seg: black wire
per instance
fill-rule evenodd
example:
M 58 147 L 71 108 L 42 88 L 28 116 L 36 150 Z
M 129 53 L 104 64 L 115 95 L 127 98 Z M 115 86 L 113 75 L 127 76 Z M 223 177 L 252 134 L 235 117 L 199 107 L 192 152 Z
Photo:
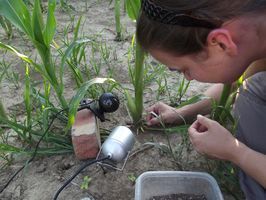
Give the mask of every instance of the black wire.
M 56 193 L 53 199 L 53 200 L 57 200 L 58 197 L 60 193 L 74 178 L 84 169 L 92 164 L 97 163 L 95 162 L 100 162 L 105 160 L 110 159 L 110 156 L 106 156 L 108 157 L 104 157 L 104 158 L 91 161 L 87 161 L 76 171 L 74 175 L 71 175 L 73 176 L 69 178 L 63 185 Z
M 43 134 L 36 145 L 35 150 L 31 158 L 19 169 L 14 173 L 4 186 L 0 191 L 0 193 L 2 193 L 12 181 L 25 167 L 27 165 L 34 160 L 35 156 L 36 158 L 38 148 L 45 135 L 46 135 L 48 131 L 52 125 L 54 121 L 60 113 L 66 110 L 67 109 L 63 109 L 56 113 L 52 120 Z

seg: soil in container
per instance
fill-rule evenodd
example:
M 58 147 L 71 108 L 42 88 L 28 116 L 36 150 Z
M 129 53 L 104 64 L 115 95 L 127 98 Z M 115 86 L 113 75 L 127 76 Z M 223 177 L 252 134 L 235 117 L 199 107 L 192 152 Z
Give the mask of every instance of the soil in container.
M 203 195 L 188 194 L 180 193 L 178 194 L 163 195 L 159 196 L 154 196 L 148 199 L 149 200 L 207 200 L 207 198 Z

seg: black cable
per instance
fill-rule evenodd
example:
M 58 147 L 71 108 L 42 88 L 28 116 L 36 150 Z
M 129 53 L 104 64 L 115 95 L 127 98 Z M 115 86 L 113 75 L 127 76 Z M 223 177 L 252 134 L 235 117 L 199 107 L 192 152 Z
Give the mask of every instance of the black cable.
M 34 152 L 31 158 L 19 169 L 14 173 L 4 186 L 0 191 L 1 194 L 6 188 L 19 173 L 20 172 L 24 169 L 26 165 L 33 161 L 37 154 L 37 151 L 40 144 L 42 140 L 47 133 L 50 128 L 52 125 L 54 121 L 60 113 L 66 110 L 67 109 L 63 109 L 56 113 L 52 120 L 43 134 L 36 145 Z
M 60 193 L 74 178 L 84 169 L 92 164 L 97 163 L 95 162 L 100 162 L 105 160 L 110 159 L 110 156 L 106 156 L 108 157 L 104 157 L 104 158 L 91 161 L 87 161 L 76 171 L 74 175 L 71 175 L 73 176 L 69 178 L 63 185 L 56 193 L 53 199 L 53 200 L 57 200 L 58 197 Z

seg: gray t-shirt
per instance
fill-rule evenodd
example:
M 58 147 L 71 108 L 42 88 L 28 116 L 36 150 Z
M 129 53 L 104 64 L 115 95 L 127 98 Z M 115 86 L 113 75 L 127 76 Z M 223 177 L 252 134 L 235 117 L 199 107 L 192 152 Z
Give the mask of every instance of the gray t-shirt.
M 234 113 L 235 117 L 238 122 L 237 127 L 236 137 L 250 148 L 256 151 L 261 153 L 266 154 L 266 72 L 260 72 L 247 79 L 239 91 L 239 95 L 235 102 Z M 242 189 L 245 194 L 247 200 L 266 200 L 266 189 L 256 182 L 252 177 L 248 176 L 245 172 L 240 169 L 239 174 L 239 178 L 240 184 Z M 265 168 L 266 171 L 266 165 Z

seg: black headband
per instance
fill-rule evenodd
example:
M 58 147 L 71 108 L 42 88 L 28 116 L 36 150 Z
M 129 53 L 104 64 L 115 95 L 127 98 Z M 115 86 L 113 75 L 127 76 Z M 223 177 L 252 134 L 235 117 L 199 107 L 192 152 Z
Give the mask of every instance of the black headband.
M 183 13 L 172 10 L 167 9 L 154 4 L 154 3 L 149 0 L 142 0 L 142 10 L 149 19 L 165 24 L 174 25 L 178 25 L 186 27 L 198 27 L 209 28 L 211 29 L 219 27 L 221 25 L 221 21 L 216 20 L 216 24 L 215 22 L 211 22 L 201 18 L 198 18 L 183 12 Z

